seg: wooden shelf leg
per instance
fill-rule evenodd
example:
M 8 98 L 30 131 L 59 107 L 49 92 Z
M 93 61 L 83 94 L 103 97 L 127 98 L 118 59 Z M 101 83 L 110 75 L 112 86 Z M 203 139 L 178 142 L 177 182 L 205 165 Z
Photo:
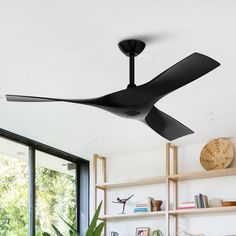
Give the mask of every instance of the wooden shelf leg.
M 98 177 L 98 160 L 102 161 L 102 171 L 103 181 L 104 183 L 107 182 L 106 159 L 105 157 L 100 156 L 96 154 L 94 154 L 93 157 L 93 175 L 94 193 L 94 212 L 96 211 L 98 204 L 97 205 L 98 195 L 98 187 L 96 186 L 98 181 L 97 179 Z M 102 189 L 100 188 L 103 192 L 103 214 L 106 215 L 107 213 L 107 191 L 106 189 Z M 106 220 L 102 220 L 104 221 L 104 225 L 103 236 L 106 236 L 107 232 L 107 224 Z
M 170 149 L 171 145 L 172 144 L 168 143 L 166 145 L 166 236 L 170 236 L 170 217 L 169 213 L 170 207 L 170 177 L 169 179 L 170 173 Z
M 103 182 L 106 183 L 107 181 L 107 176 L 106 172 L 107 174 L 106 165 L 106 160 L 107 159 L 103 158 L 102 162 Z M 103 196 L 104 198 L 103 202 L 104 210 L 104 215 L 108 214 L 107 213 L 107 190 L 105 189 L 103 191 L 104 195 Z M 104 236 L 108 235 L 107 234 L 107 223 L 105 219 L 104 221 Z
M 97 186 L 96 188 L 97 180 L 97 162 L 98 156 L 99 155 L 95 154 L 93 156 L 93 178 L 94 192 L 93 190 L 94 194 L 93 196 L 94 198 L 94 212 L 96 211 L 97 205 Z
M 178 174 L 178 155 L 177 148 L 175 145 L 173 148 L 173 174 L 176 175 Z M 177 210 L 178 206 L 178 183 L 177 179 L 174 183 L 174 209 Z M 175 236 L 177 236 L 178 232 L 178 215 L 176 215 L 175 218 L 175 229 L 174 227 L 175 232 Z

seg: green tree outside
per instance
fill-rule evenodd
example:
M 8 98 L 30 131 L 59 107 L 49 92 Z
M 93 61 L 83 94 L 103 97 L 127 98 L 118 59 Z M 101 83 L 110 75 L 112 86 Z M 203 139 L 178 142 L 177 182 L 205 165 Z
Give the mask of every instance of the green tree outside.
M 60 172 L 37 166 L 36 169 L 36 235 L 41 236 L 42 232 L 46 231 L 54 235 L 51 225 L 52 224 L 56 225 L 62 233 L 67 234 L 68 228 L 61 223 L 61 220 L 58 215 L 62 216 L 66 220 L 71 224 L 74 224 L 75 220 L 75 177 Z M 20 160 L 5 156 L 0 154 L 0 236 L 26 236 L 28 232 L 28 165 L 26 161 Z

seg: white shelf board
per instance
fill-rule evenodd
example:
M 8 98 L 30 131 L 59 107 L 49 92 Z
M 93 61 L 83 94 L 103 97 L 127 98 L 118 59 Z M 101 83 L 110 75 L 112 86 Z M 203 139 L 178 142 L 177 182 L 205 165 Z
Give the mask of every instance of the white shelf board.
M 125 187 L 137 186 L 146 185 L 156 184 L 165 183 L 166 179 L 166 177 L 164 176 L 156 176 L 158 177 L 153 177 L 140 179 L 128 180 L 122 182 L 104 183 L 96 184 L 96 186 L 97 188 L 106 189 L 118 188 Z
M 102 220 L 116 220 L 120 219 L 137 218 L 153 217 L 164 216 L 166 212 L 167 211 L 158 211 L 156 212 L 137 213 L 127 214 L 111 215 L 104 215 L 98 219 Z
M 236 175 L 236 168 L 227 168 L 229 169 L 214 170 L 206 171 L 196 172 L 192 172 L 180 174 L 170 176 L 170 179 L 174 181 L 184 181 L 198 179 L 212 178 L 219 177 L 229 176 Z
M 219 213 L 235 212 L 236 214 L 236 206 L 230 206 L 228 207 L 215 207 L 207 208 L 193 209 L 189 209 L 173 210 L 169 211 L 169 214 L 174 215 L 189 215 L 202 214 Z

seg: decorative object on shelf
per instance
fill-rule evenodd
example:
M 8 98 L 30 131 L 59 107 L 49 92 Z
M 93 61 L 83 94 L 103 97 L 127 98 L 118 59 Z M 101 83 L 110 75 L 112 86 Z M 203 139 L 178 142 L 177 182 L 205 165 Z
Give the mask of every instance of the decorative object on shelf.
M 147 203 L 148 211 L 151 212 L 152 210 L 152 201 L 155 199 L 151 197 L 148 197 L 147 199 Z
M 161 209 L 162 201 L 160 200 L 152 200 L 152 211 L 161 211 Z
M 125 208 L 127 201 L 131 199 L 134 195 L 131 195 L 131 196 L 127 198 L 121 199 L 118 197 L 117 196 L 117 201 L 111 201 L 114 203 L 123 204 L 123 208 L 121 214 L 125 214 Z
M 215 198 L 210 199 L 210 207 L 221 207 L 222 205 L 222 201 L 224 201 L 220 198 L 215 197 Z
M 222 207 L 236 206 L 236 201 L 222 201 Z
M 220 138 L 219 139 L 215 139 L 206 144 L 203 148 L 201 152 L 200 159 L 201 165 L 202 165 L 204 169 L 209 170 L 224 169 L 228 167 L 231 163 L 233 159 L 234 154 L 233 151 L 233 146 L 231 142 L 229 140 Z
M 117 232 L 112 232 L 114 231 L 110 232 L 110 236 L 119 236 L 119 233 Z
M 164 236 L 161 230 L 157 229 L 159 230 L 156 230 L 152 232 L 152 236 Z
M 148 227 L 138 227 L 140 228 L 136 228 L 136 236 L 149 236 L 149 231 L 150 231 Z

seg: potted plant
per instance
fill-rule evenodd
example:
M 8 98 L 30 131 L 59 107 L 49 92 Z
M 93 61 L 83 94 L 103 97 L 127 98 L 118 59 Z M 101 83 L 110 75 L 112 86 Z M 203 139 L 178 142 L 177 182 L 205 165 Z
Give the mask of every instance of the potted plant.
M 162 230 L 157 229 L 159 230 L 156 230 L 152 232 L 152 236 L 164 236 L 162 232 L 160 231 Z
M 90 224 L 86 233 L 86 236 L 101 236 L 102 231 L 104 227 L 104 222 L 100 223 L 97 227 L 97 222 L 101 208 L 102 204 L 102 202 L 101 202 L 96 210 L 96 211 Z M 69 227 L 69 235 L 72 236 L 80 236 L 79 232 L 71 225 L 63 219 L 61 218 L 64 223 Z M 53 228 L 57 236 L 64 236 L 58 229 L 56 226 L 52 225 Z M 45 232 L 44 231 L 43 236 L 51 236 L 49 233 Z

